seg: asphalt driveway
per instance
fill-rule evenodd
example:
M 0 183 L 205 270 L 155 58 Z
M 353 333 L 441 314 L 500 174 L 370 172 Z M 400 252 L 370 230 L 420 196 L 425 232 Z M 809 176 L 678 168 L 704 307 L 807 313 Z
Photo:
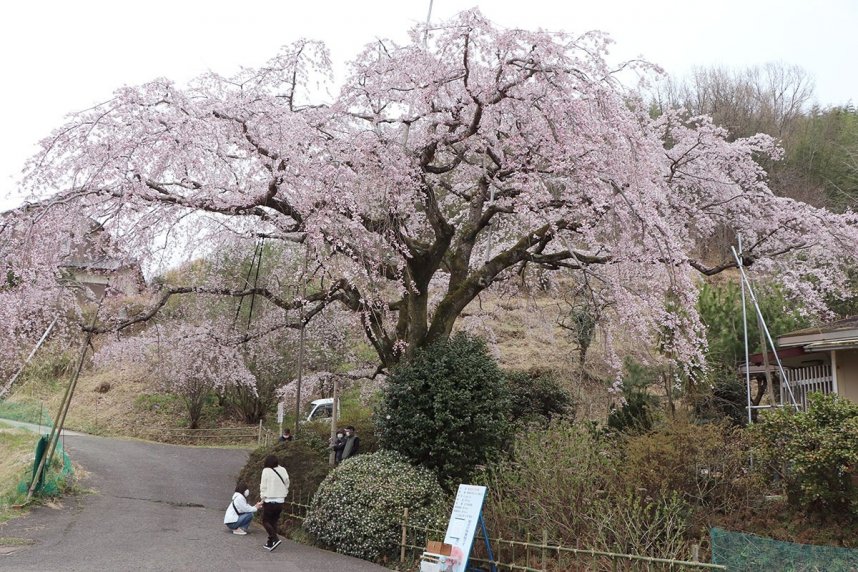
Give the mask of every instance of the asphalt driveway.
M 247 536 L 229 534 L 222 523 L 223 513 L 234 488 L 234 479 L 247 460 L 247 450 L 185 447 L 81 435 L 65 435 L 65 446 L 73 461 L 86 471 L 79 485 L 89 493 L 63 499 L 60 507 L 38 506 L 28 515 L 0 525 L 0 537 L 21 539 L 32 544 L 0 547 L 0 569 L 23 571 L 119 571 L 204 570 L 312 572 L 379 572 L 387 569 L 367 562 L 284 540 L 275 551 L 269 552 L 262 547 L 267 535 L 256 522 Z

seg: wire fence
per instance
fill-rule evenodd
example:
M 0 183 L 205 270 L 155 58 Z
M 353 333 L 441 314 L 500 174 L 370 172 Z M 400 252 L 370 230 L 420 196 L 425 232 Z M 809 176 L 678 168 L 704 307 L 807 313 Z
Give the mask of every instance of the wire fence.
M 207 428 L 141 427 L 134 430 L 134 436 L 153 441 L 173 444 L 194 445 L 235 445 L 268 446 L 275 442 L 277 435 L 261 424 L 254 426 L 220 427 Z M 43 404 L 23 403 L 11 403 L 0 399 L 0 418 L 51 427 L 53 423 L 50 412 Z
M 261 425 L 254 427 L 250 426 L 203 428 L 192 429 L 188 428 L 143 428 L 135 432 L 137 436 L 145 439 L 173 444 L 194 445 L 245 445 L 268 446 L 273 442 L 275 437 L 274 433 Z
M 679 560 L 568 547 L 549 542 L 546 533 L 539 541 L 528 538 L 523 541 L 489 537 L 494 559 L 488 559 L 482 532 L 478 529 L 470 559 L 472 569 L 490 570 L 492 563 L 499 570 L 526 572 L 686 572 L 706 570 L 727 570 L 727 566 L 689 560 Z M 406 511 L 401 520 L 400 563 L 411 569 L 417 569 L 420 558 L 429 540 L 442 539 L 446 531 L 409 524 Z M 283 514 L 291 526 L 301 526 L 308 513 L 312 495 L 296 492 L 296 496 L 284 503 Z
M 488 571 L 493 566 L 500 570 L 527 572 L 679 572 L 705 570 L 726 570 L 727 566 L 688 560 L 679 560 L 588 549 L 573 548 L 550 542 L 545 533 L 541 539 L 512 540 L 489 537 L 493 558 L 489 560 L 482 531 L 478 530 L 470 557 L 471 566 L 479 566 Z M 428 541 L 443 538 L 446 531 L 409 525 L 407 515 L 403 515 L 400 561 L 408 565 L 416 565 Z
M 311 495 L 303 495 L 298 491 L 293 500 L 287 500 L 284 504 L 282 515 L 286 518 L 292 521 L 292 524 L 299 525 L 303 522 L 307 515 L 310 507 L 309 504 L 312 497 Z

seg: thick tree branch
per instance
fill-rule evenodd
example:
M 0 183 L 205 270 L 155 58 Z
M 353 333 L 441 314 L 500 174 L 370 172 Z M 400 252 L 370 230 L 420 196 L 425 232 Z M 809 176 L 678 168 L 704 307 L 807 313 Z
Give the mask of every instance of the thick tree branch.
M 304 311 L 305 324 L 333 300 L 342 299 L 338 295 L 346 285 L 345 281 L 340 280 L 327 290 L 309 295 L 305 300 L 296 300 L 288 301 L 278 296 L 265 288 L 248 288 L 239 290 L 235 289 L 199 286 L 184 286 L 168 287 L 163 290 L 155 304 L 140 314 L 132 318 L 124 320 L 107 327 L 96 327 L 82 326 L 82 330 L 97 333 L 118 332 L 137 324 L 144 323 L 155 317 L 173 295 L 192 294 L 215 295 L 231 297 L 242 297 L 256 295 L 263 297 L 275 305 L 285 310 L 296 310 L 306 303 L 318 302 L 317 306 Z M 301 327 L 299 323 L 293 327 Z

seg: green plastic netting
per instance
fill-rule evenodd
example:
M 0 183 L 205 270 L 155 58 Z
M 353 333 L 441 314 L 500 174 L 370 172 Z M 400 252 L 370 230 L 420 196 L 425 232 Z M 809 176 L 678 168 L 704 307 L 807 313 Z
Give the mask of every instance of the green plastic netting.
M 50 413 L 47 408 L 40 404 L 28 403 L 11 403 L 6 401 L 0 400 L 0 418 L 11 420 L 31 423 L 48 427 L 48 431 L 52 425 L 52 421 Z
M 57 444 L 50 466 L 41 476 L 34 491 L 36 495 L 48 497 L 58 495 L 70 481 L 73 474 L 72 464 L 62 445 L 62 439 Z M 47 454 L 48 442 L 48 435 L 42 435 L 37 443 L 32 471 L 27 482 L 19 483 L 18 491 L 24 494 L 27 490 L 30 482 L 35 474 L 42 457 Z
M 39 425 L 45 433 L 40 438 L 36 446 L 34 463 L 31 472 L 26 480 L 19 483 L 17 488 L 19 493 L 26 493 L 32 478 L 42 457 L 47 451 L 48 435 L 53 424 L 47 410 L 41 405 L 12 403 L 0 400 L 0 418 L 26 422 Z M 64 449 L 61 438 L 57 444 L 50 467 L 42 476 L 35 492 L 39 496 L 49 497 L 58 495 L 71 480 L 73 476 L 73 469 L 71 461 Z
M 783 572 L 858 572 L 858 550 L 846 548 L 800 544 L 774 540 L 746 533 L 734 532 L 714 528 L 710 530 L 712 545 L 712 563 L 726 565 L 729 572 L 756 571 L 768 570 Z

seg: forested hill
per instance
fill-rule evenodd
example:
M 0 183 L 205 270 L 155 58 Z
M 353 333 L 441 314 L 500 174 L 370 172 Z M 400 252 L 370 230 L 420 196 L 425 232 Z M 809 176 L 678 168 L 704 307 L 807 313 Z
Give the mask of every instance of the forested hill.
M 781 161 L 770 161 L 760 158 L 769 174 L 772 191 L 781 195 L 839 212 L 858 209 L 858 112 L 852 102 L 818 102 L 815 97 L 813 79 L 799 67 L 778 63 L 772 63 L 739 71 L 720 68 L 697 68 L 685 79 L 670 78 L 653 93 L 652 113 L 659 114 L 672 107 L 683 107 L 692 115 L 705 114 L 712 116 L 716 123 L 729 131 L 729 137 L 734 139 L 765 133 L 774 137 L 781 143 L 784 153 Z

